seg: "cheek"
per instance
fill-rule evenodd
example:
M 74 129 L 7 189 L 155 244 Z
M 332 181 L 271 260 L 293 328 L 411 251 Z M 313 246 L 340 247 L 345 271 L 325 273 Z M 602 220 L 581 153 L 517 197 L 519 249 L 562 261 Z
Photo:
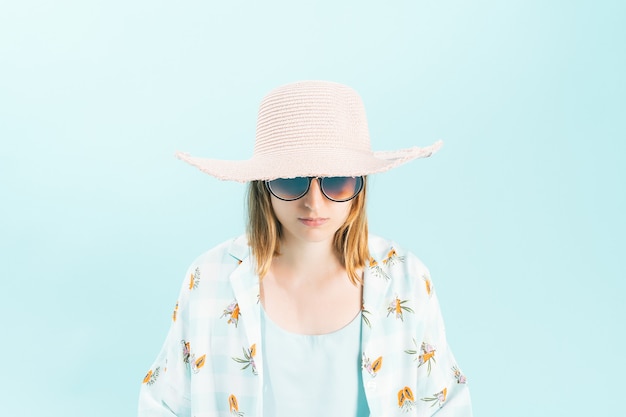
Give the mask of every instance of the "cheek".
M 271 199 L 271 203 L 273 211 L 278 221 L 282 224 L 284 220 L 287 216 L 287 208 L 285 205 L 286 202 L 279 200 L 272 196 Z
M 342 205 L 341 209 L 337 217 L 342 219 L 341 220 L 341 225 L 343 225 L 349 217 L 352 205 L 352 202 L 348 202 L 346 203 L 337 203 Z

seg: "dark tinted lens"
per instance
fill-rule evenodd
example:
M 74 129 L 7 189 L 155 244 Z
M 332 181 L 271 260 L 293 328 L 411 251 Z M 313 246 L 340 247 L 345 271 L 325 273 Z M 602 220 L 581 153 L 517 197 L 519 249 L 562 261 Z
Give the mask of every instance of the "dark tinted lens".
M 277 179 L 267 182 L 268 186 L 271 192 L 277 197 L 284 200 L 294 200 L 300 198 L 307 192 L 309 184 L 308 178 L 300 177 L 299 178 L 283 179 Z
M 346 201 L 351 199 L 359 193 L 362 187 L 363 183 L 362 177 L 326 177 L 321 180 L 322 189 L 326 196 L 332 200 L 337 201 Z

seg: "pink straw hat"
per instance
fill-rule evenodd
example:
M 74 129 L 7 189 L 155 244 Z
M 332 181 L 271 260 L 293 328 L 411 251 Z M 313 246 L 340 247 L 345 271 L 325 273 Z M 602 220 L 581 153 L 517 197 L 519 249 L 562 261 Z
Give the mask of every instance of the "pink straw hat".
M 281 86 L 271 91 L 261 102 L 258 114 L 255 146 L 251 159 L 236 161 L 200 158 L 181 152 L 176 152 L 176 157 L 221 180 L 243 182 L 281 178 L 306 177 L 359 176 L 383 172 L 412 160 L 430 156 L 442 146 L 442 140 L 423 148 L 415 147 L 393 151 L 371 151 L 370 141 L 365 109 L 359 95 L 351 88 L 337 83 L 322 81 L 304 81 Z

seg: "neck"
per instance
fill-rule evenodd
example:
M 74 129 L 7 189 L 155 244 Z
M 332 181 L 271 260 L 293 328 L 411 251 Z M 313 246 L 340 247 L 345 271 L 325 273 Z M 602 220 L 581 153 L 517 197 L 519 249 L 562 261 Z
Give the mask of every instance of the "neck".
M 341 264 L 339 256 L 334 250 L 332 241 L 314 242 L 306 242 L 283 239 L 281 242 L 280 255 L 274 258 L 272 265 L 272 269 L 276 272 L 280 271 L 283 276 L 285 274 L 292 277 L 306 281 L 314 281 L 321 280 L 330 276 L 334 276 L 338 271 L 344 271 L 344 267 Z

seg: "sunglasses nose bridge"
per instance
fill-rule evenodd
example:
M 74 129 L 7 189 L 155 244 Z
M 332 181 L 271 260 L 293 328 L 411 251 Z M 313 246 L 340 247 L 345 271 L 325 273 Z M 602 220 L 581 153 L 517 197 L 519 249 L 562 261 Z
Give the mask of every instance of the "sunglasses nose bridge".
M 309 177 L 309 183 L 307 191 L 302 198 L 309 200 L 316 201 L 316 200 L 326 198 L 322 190 L 321 181 L 321 177 Z

